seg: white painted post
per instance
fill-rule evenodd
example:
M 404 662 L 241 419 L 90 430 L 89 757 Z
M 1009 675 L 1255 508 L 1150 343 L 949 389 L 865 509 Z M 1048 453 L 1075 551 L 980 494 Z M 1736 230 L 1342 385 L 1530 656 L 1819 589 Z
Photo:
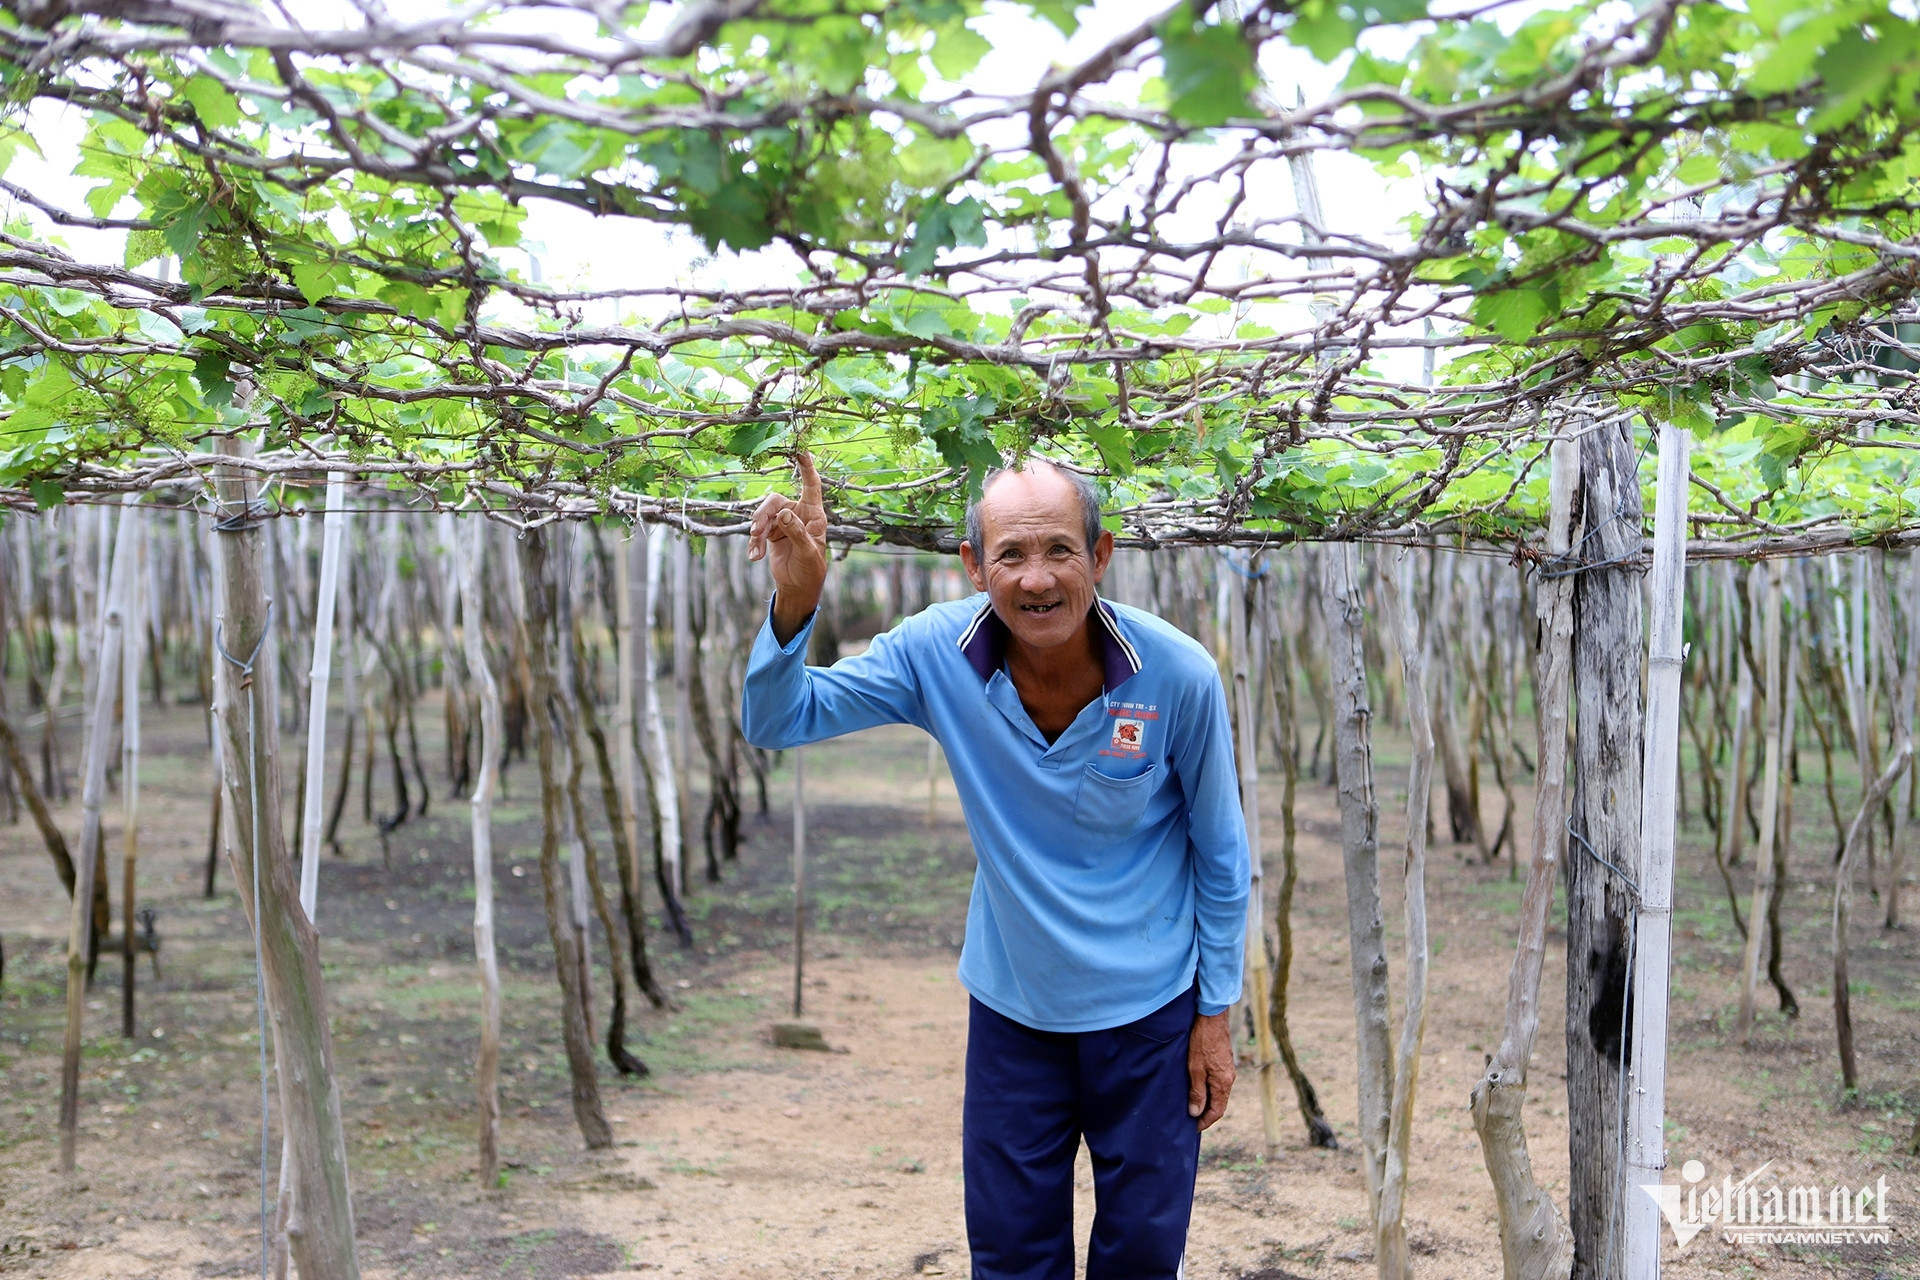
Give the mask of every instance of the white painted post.
M 1685 565 L 1686 512 L 1689 487 L 1690 433 L 1668 424 L 1661 427 L 1653 552 L 1640 863 L 1632 978 L 1631 1062 L 1626 1099 L 1627 1136 L 1625 1205 L 1625 1280 L 1658 1280 L 1661 1211 L 1652 1193 L 1634 1188 L 1657 1185 L 1666 1166 L 1664 1110 L 1675 827 L 1674 791 L 1677 786 Z
M 70 1175 L 75 1167 L 86 966 L 93 923 L 92 905 L 95 876 L 99 874 L 107 750 L 121 649 L 120 627 L 131 555 L 132 520 L 123 520 L 112 547 L 111 569 L 103 569 L 100 623 L 94 634 L 96 646 L 82 779 L 82 832 L 70 916 L 67 962 L 67 1012 L 62 1064 L 59 1171 Z
M 475 1071 L 480 1108 L 480 1165 L 482 1189 L 492 1189 L 498 1183 L 498 1063 L 501 1037 L 502 1001 L 494 929 L 494 892 L 491 843 L 491 818 L 498 781 L 502 731 L 502 708 L 498 684 L 488 664 L 483 634 L 484 614 L 479 585 L 484 555 L 486 528 L 484 518 L 475 514 L 455 542 L 458 587 L 462 605 L 462 636 L 469 677 L 478 684 L 481 700 L 481 752 L 476 784 L 469 804 L 475 893 L 474 938 L 482 992 L 480 1047 Z
M 318 876 L 324 793 L 327 702 L 331 675 L 334 616 L 346 519 L 343 472 L 333 471 L 328 476 L 319 583 L 315 606 L 315 630 L 310 676 L 299 894 L 301 907 L 310 922 L 316 921 Z

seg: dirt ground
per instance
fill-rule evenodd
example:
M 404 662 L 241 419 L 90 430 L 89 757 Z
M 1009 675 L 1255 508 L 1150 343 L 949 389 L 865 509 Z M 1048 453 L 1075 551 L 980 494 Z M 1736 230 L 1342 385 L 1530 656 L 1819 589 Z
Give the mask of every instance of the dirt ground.
M 515 763 L 497 817 L 501 940 L 507 1002 L 503 1080 L 505 1187 L 476 1186 L 470 1079 L 477 1038 L 466 812 L 437 778 L 432 813 L 395 831 L 386 860 L 354 797 L 343 831 L 344 856 L 324 863 L 319 914 L 366 1277 L 566 1277 L 644 1271 L 691 1277 L 963 1275 L 968 1271 L 958 1150 L 966 996 L 953 977 L 973 861 L 950 786 L 941 779 L 935 824 L 927 825 L 924 737 L 883 729 L 809 750 L 812 920 L 806 1008 L 835 1052 L 776 1050 L 767 1034 L 790 1000 L 789 770 L 775 772 L 770 819 L 749 818 L 740 860 L 693 893 L 694 947 L 654 933 L 652 951 L 677 1007 L 643 1013 L 632 1043 L 653 1074 L 622 1080 L 603 1061 L 601 1083 L 620 1145 L 599 1157 L 584 1152 L 572 1123 L 539 896 L 532 768 Z M 0 1007 L 0 1271 L 51 1279 L 180 1280 L 253 1274 L 259 1266 L 259 1093 L 251 944 L 224 865 L 215 898 L 200 896 L 210 789 L 200 710 L 148 712 L 140 876 L 163 938 L 160 981 L 141 962 L 139 1037 L 119 1038 L 119 959 L 105 959 L 89 1003 L 78 1177 L 54 1174 L 66 903 L 30 823 L 0 828 L 0 929 L 9 962 Z M 1895 1242 L 1890 1248 L 1737 1247 L 1709 1234 L 1667 1254 L 1669 1276 L 1920 1277 L 1920 1162 L 1903 1155 L 1920 1095 L 1920 976 L 1914 932 L 1884 933 L 1863 893 L 1852 938 L 1863 1089 L 1856 1104 L 1840 1107 L 1829 995 L 1830 826 L 1812 773 L 1799 801 L 1787 971 L 1805 1012 L 1792 1024 L 1769 1011 L 1750 1050 L 1730 1043 L 1739 944 L 1697 823 L 1685 829 L 1676 923 L 1668 1132 L 1673 1155 L 1739 1178 L 1767 1159 L 1795 1182 L 1862 1184 L 1886 1176 Z M 1306 1147 L 1284 1083 L 1286 1148 L 1265 1160 L 1251 1071 L 1204 1148 L 1187 1274 L 1241 1280 L 1311 1280 L 1372 1274 L 1364 1189 L 1354 1149 L 1353 1022 L 1334 796 L 1325 783 L 1302 784 L 1293 1034 L 1343 1143 L 1336 1153 Z M 1520 890 L 1504 865 L 1482 866 L 1443 844 L 1430 860 L 1432 974 L 1408 1210 L 1418 1271 L 1437 1278 L 1499 1275 L 1493 1199 L 1466 1107 L 1469 1089 L 1499 1033 Z M 1555 931 L 1528 1121 L 1536 1170 L 1563 1206 L 1567 1165 L 1562 1026 L 1563 938 Z M 1384 741 L 1378 767 L 1393 976 L 1400 979 L 1398 852 L 1404 832 L 1405 744 Z M 1083 1160 L 1078 1219 L 1083 1236 L 1093 1203 Z M 119 887 L 117 801 L 107 824 Z M 1278 861 L 1278 820 L 1268 820 L 1268 864 Z

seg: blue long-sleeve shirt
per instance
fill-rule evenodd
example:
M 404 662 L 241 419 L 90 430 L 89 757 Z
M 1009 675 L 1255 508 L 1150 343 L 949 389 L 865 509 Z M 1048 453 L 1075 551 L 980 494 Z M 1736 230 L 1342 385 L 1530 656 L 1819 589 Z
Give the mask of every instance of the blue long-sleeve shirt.
M 745 676 L 742 721 L 746 739 L 765 749 L 784 749 L 887 723 L 910 723 L 935 735 L 946 752 L 978 861 L 958 977 L 973 995 L 999 1013 L 1038 1030 L 1077 1032 L 1121 1026 L 1157 1009 L 1199 980 L 1201 1013 L 1226 1010 L 1240 995 L 1250 867 L 1225 700 L 1217 668 L 1203 647 L 1151 613 L 1099 601 L 1092 618 L 1105 658 L 1105 688 L 1051 745 L 1029 717 L 1005 668 L 1006 630 L 983 596 L 931 607 L 875 639 L 867 651 L 826 668 L 808 667 L 804 659 L 813 621 L 782 647 L 768 618 L 756 639 Z

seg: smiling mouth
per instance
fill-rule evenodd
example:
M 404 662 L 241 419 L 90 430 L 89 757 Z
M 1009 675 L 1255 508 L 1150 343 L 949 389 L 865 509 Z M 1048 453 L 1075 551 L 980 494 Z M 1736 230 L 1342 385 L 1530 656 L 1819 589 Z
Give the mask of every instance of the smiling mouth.
M 1022 612 L 1039 615 L 1045 615 L 1059 608 L 1063 602 L 1057 601 L 1037 604 L 1023 604 L 1018 607 Z

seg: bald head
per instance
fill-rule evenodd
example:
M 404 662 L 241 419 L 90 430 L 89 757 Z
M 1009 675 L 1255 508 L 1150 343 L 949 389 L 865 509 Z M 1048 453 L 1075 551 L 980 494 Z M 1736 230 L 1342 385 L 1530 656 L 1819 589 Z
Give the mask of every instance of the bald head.
M 1007 506 L 1025 509 L 1036 504 L 1049 505 L 1059 497 L 1071 497 L 1078 507 L 1084 536 L 1083 551 L 1091 556 L 1102 531 L 1099 498 L 1091 482 L 1081 475 L 1063 469 L 1046 460 L 1034 458 L 1015 468 L 995 468 L 983 479 L 981 498 L 969 504 L 966 513 L 966 541 L 971 547 L 976 561 L 985 562 L 986 527 L 994 511 Z

